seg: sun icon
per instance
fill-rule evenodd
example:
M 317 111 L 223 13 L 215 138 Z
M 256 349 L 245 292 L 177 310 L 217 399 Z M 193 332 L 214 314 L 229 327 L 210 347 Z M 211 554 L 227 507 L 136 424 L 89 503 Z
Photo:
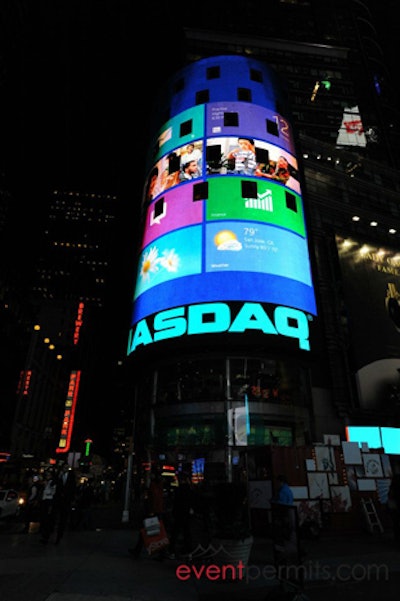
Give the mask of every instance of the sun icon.
M 222 244 L 224 244 L 228 242 L 237 240 L 237 237 L 235 233 L 230 230 L 221 230 L 215 235 L 214 240 L 216 246 L 218 247 Z
M 242 247 L 241 243 L 238 240 L 236 235 L 233 231 L 229 230 L 220 230 L 214 237 L 214 242 L 218 250 L 240 250 Z

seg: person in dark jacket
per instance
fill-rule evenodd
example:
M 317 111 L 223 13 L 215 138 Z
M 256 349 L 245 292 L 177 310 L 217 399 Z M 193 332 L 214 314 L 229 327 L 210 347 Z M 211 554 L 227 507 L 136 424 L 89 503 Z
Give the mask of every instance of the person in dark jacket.
M 68 521 L 69 521 L 73 503 L 76 493 L 76 479 L 74 470 L 70 468 L 68 464 L 64 464 L 59 475 L 58 474 L 55 498 L 54 502 L 57 519 L 56 534 L 56 545 L 60 542 L 64 534 Z
M 175 492 L 172 509 L 172 526 L 169 549 L 169 557 L 174 559 L 178 546 L 178 542 L 181 537 L 184 540 L 181 548 L 183 555 L 191 555 L 192 549 L 191 517 L 193 512 L 194 497 L 191 480 L 188 474 L 179 474 L 179 485 Z
M 47 544 L 54 528 L 54 521 L 55 517 L 54 506 L 54 502 L 56 494 L 57 481 L 51 469 L 47 469 L 45 473 L 40 505 L 40 522 L 41 544 Z
M 159 473 L 153 473 L 151 476 L 151 481 L 146 493 L 144 503 L 144 511 L 140 521 L 141 528 L 144 517 L 150 517 L 157 516 L 160 520 L 164 520 L 165 515 L 164 502 L 164 494 L 163 479 Z M 137 541 L 135 547 L 130 548 L 129 552 L 135 559 L 139 559 L 144 546 L 144 542 L 140 530 L 139 532 Z M 159 553 L 156 558 L 162 558 L 163 554 Z
M 30 526 L 31 522 L 38 522 L 40 518 L 40 502 L 42 486 L 41 478 L 37 473 L 32 476 L 31 482 L 28 493 L 25 517 L 25 526 L 22 532 L 29 533 Z

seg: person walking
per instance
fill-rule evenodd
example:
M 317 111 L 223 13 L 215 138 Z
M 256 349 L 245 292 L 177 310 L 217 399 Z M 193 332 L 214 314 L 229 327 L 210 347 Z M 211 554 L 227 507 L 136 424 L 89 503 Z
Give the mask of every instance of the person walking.
M 89 479 L 84 479 L 84 481 L 78 486 L 76 495 L 77 515 L 76 527 L 81 529 L 94 530 L 93 511 L 93 507 L 95 503 L 95 493 L 92 481 Z
M 48 469 L 45 473 L 43 489 L 42 490 L 40 504 L 40 524 L 41 544 L 47 544 L 54 529 L 55 508 L 54 507 L 57 483 L 56 479 L 52 470 Z
M 179 480 L 179 485 L 175 492 L 172 510 L 172 526 L 169 549 L 169 559 L 175 559 L 178 546 L 178 542 L 183 538 L 181 547 L 183 555 L 190 556 L 192 550 L 191 515 L 192 517 L 194 498 L 191 480 L 188 474 L 183 473 L 178 476 Z
M 275 563 L 280 575 L 283 580 L 290 580 L 289 569 L 289 565 L 299 565 L 301 562 L 301 554 L 297 518 L 297 509 L 294 503 L 293 493 L 287 481 L 286 476 L 281 474 L 276 477 L 277 489 L 271 500 L 272 517 L 273 547 Z
M 282 474 L 279 474 L 276 479 L 278 487 L 275 497 L 273 497 L 272 502 L 285 505 L 293 505 L 294 500 L 293 493 L 287 481 L 286 477 Z
M 143 518 L 156 516 L 161 520 L 165 520 L 164 495 L 163 480 L 159 473 L 155 473 L 151 475 L 151 481 L 146 493 Z M 135 547 L 129 549 L 129 553 L 136 559 L 139 559 L 144 546 L 144 542 L 139 527 L 138 539 Z M 157 555 L 157 558 L 161 559 L 163 555 L 161 552 Z
M 34 523 L 39 521 L 39 513 L 40 501 L 41 489 L 42 485 L 40 476 L 38 474 L 34 474 L 32 477 L 27 498 L 27 502 L 25 516 L 25 525 L 23 531 L 25 533 L 29 533 L 30 529 L 30 524 Z
M 75 473 L 72 468 L 70 468 L 68 464 L 64 464 L 57 480 L 56 492 L 54 502 L 57 522 L 56 529 L 56 545 L 60 542 L 63 536 L 70 517 L 72 506 L 76 492 L 76 482 Z

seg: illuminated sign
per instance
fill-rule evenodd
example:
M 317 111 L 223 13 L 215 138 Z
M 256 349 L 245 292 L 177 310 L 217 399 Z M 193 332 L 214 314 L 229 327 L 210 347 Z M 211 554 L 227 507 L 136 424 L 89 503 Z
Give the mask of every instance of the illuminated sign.
M 377 449 L 382 448 L 385 453 L 400 455 L 400 428 L 392 427 L 366 426 L 346 426 L 346 439 L 350 442 L 357 442 L 361 448 L 362 444 L 366 443 L 370 449 Z
M 128 354 L 134 351 L 138 346 L 150 344 L 162 340 L 180 337 L 184 335 L 194 335 L 225 332 L 234 333 L 242 333 L 248 330 L 256 330 L 268 335 L 280 335 L 297 339 L 300 349 L 310 351 L 309 338 L 309 329 L 307 316 L 301 311 L 287 307 L 281 306 L 276 307 L 271 318 L 261 305 L 256 303 L 244 303 L 238 314 L 232 319 L 230 307 L 225 303 L 208 303 L 186 307 L 178 307 L 161 312 L 156 315 L 150 327 L 146 319 L 140 321 L 131 333 L 128 349 Z
M 338 132 L 338 136 L 336 142 L 337 146 L 356 146 L 365 147 L 367 144 L 365 133 L 358 106 L 348 107 L 344 109 L 341 127 Z
M 0 452 L 0 463 L 2 463 L 6 462 L 10 460 L 11 454 L 7 452 Z
M 21 371 L 19 381 L 17 387 L 17 394 L 21 393 L 22 390 L 22 395 L 27 396 L 29 393 L 30 383 L 32 375 L 32 370 L 28 370 L 24 371 Z
M 82 316 L 83 314 L 84 304 L 82 301 L 78 306 L 77 316 L 75 322 L 73 341 L 74 345 L 78 344 L 80 332 L 80 329 L 83 323 Z
M 346 311 L 349 321 L 349 337 L 352 348 L 352 359 L 357 385 L 358 394 L 361 406 L 365 408 L 378 410 L 389 403 L 391 390 L 399 385 L 400 327 L 400 254 L 397 248 L 386 247 L 353 237 L 337 235 L 336 240 L 340 264 Z
M 78 397 L 81 372 L 79 371 L 71 371 L 64 411 L 58 448 L 56 449 L 56 453 L 63 453 L 69 451 L 73 427 L 75 412 Z
M 292 128 L 286 117 L 285 103 L 275 72 L 266 65 L 253 59 L 236 56 L 223 56 L 204 59 L 187 66 L 175 76 L 184 82 L 177 94 L 174 83 L 166 95 L 170 119 L 156 124 L 147 162 L 147 172 L 142 201 L 142 237 L 140 242 L 128 354 L 164 340 L 205 333 L 213 334 L 246 332 L 250 330 L 298 339 L 298 348 L 310 351 L 308 317 L 317 315 L 310 261 L 300 176 Z M 231 316 L 230 303 L 238 303 L 242 307 L 237 315 Z M 262 308 L 267 304 L 271 306 L 271 315 Z M 213 316 L 203 320 L 203 311 Z M 296 325 L 288 327 L 292 319 Z

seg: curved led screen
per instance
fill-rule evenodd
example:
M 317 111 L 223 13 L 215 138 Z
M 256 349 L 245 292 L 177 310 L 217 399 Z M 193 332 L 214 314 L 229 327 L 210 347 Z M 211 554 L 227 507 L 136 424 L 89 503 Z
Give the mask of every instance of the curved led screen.
M 140 247 L 128 354 L 165 339 L 190 337 L 193 349 L 193 334 L 257 333 L 296 339 L 299 349 L 310 350 L 308 326 L 316 311 L 298 166 L 290 123 L 278 110 L 282 98 L 273 73 L 265 64 L 238 56 L 206 58 L 183 69 L 171 84 L 169 101 L 173 116 L 156 132 L 149 154 L 148 169 L 142 200 L 143 233 Z

